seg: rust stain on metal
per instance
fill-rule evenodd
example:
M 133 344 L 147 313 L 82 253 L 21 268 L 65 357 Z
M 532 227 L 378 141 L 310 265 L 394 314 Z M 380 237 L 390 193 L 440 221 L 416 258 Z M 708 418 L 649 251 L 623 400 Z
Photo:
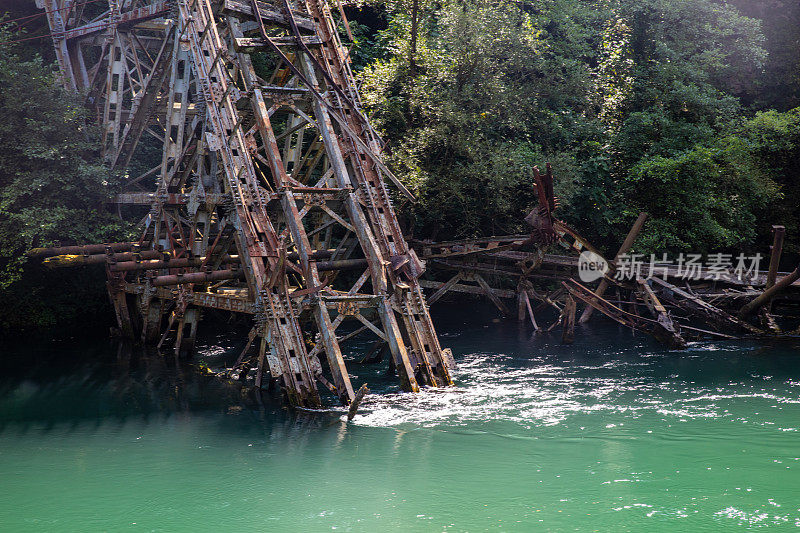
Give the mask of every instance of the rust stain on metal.
M 143 138 L 162 144 L 161 164 L 129 181 L 115 203 L 150 206 L 138 242 L 32 251 L 52 267 L 105 263 L 119 331 L 125 337 L 163 344 L 173 342 L 177 354 L 192 346 L 201 314 L 197 310 L 204 307 L 253 314 L 255 337 L 248 342 L 260 348 L 246 364 L 254 366 L 258 382 L 275 379 L 292 405 L 317 408 L 321 403 L 317 382 L 334 392 L 345 405 L 357 400 L 335 330 L 346 317 L 367 321 L 363 331 L 387 343 L 403 389 L 417 392 L 418 380 L 433 386 L 451 385 L 452 355 L 441 348 L 418 278 L 425 268 L 401 233 L 384 179 L 393 180 L 403 195 L 409 193 L 381 161 L 381 142 L 360 109 L 360 97 L 328 4 L 322 0 L 278 5 L 246 0 L 189 0 L 137 2 L 135 8 L 110 0 L 104 14 L 83 15 L 82 10 L 63 20 L 69 0 L 46 0 L 61 76 L 68 89 L 84 93 L 103 131 L 104 152 L 110 166 L 123 170 L 136 156 Z M 278 65 L 267 82 L 256 75 L 248 51 L 268 51 Z M 357 269 L 365 271 L 355 284 L 341 272 Z

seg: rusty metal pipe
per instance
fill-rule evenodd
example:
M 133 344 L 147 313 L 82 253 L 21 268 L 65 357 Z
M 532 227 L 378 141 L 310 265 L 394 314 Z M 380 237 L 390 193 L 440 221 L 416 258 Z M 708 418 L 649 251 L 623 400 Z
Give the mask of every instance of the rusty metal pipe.
M 49 257 L 43 260 L 43 265 L 49 268 L 53 268 L 72 267 L 106 263 L 108 256 L 104 253 L 85 255 L 81 253 L 65 253 Z M 112 254 L 113 260 L 119 263 L 125 261 L 150 260 L 156 259 L 163 260 L 168 253 L 154 250 L 144 250 L 138 253 L 138 258 L 134 252 L 124 252 Z M 326 259 L 332 256 L 335 251 L 333 248 L 328 250 L 314 250 L 310 255 L 310 259 Z M 300 254 L 292 252 L 286 255 L 290 260 L 297 260 Z M 142 270 L 133 268 L 121 268 L 117 267 L 112 270 Z M 29 254 L 36 250 L 46 250 L 44 249 L 33 249 Z M 167 267 L 156 267 L 159 268 L 169 268 Z M 58 250 L 54 248 L 48 250 Z
M 43 265 L 49 268 L 56 268 L 82 266 L 94 264 L 105 264 L 109 258 L 106 254 L 86 255 L 76 255 L 67 254 L 50 257 L 43 260 Z M 155 250 L 146 250 L 138 252 L 138 259 L 163 259 L 165 253 Z M 113 261 L 135 261 L 137 258 L 137 254 L 130 252 L 112 253 Z
M 367 267 L 368 263 L 366 259 L 362 258 L 360 259 L 353 259 L 330 261 L 325 261 L 317 262 L 316 264 L 318 271 L 327 271 L 350 270 L 362 269 Z
M 326 259 L 331 257 L 336 250 L 334 249 L 330 249 L 326 250 L 312 250 L 309 254 L 309 258 L 314 260 L 319 259 Z M 296 260 L 300 258 L 299 253 L 295 252 L 291 252 L 287 254 L 287 258 L 292 260 Z
M 114 243 L 85 245 L 45 248 L 34 248 L 25 253 L 29 257 L 45 257 L 71 254 L 78 255 L 104 254 L 109 246 L 115 252 L 122 252 L 131 250 L 136 243 L 130 242 L 125 242 L 121 243 Z
M 221 270 L 208 273 L 204 272 L 199 272 L 182 274 L 158 276 L 153 278 L 151 282 L 153 287 L 166 286 L 193 283 L 203 283 L 233 279 L 245 279 L 245 271 L 243 270 Z
M 782 253 L 785 234 L 785 226 L 773 225 L 772 228 L 774 234 L 769 266 L 765 288 L 768 289 L 774 285 L 777 278 L 777 274 L 780 260 Z
M 132 261 L 118 262 L 111 265 L 110 269 L 112 272 L 129 271 L 152 270 L 201 266 L 206 257 L 196 257 L 194 258 L 182 258 L 165 260 L 143 261 Z M 239 255 L 226 255 L 221 258 L 222 263 L 239 263 Z
M 775 283 L 772 287 L 768 288 L 757 297 L 741 308 L 739 314 L 739 318 L 744 318 L 773 299 L 779 293 L 787 289 L 796 281 L 800 278 L 800 264 L 795 270 Z

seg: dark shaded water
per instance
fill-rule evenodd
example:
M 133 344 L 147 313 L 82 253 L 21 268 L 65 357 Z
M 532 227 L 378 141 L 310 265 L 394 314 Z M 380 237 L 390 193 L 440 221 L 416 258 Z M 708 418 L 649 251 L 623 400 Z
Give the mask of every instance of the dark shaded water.
M 797 344 L 695 344 L 685 353 L 664 351 L 648 339 L 598 321 L 578 332 L 573 347 L 560 346 L 558 336 L 535 337 L 512 321 L 493 322 L 493 314 L 462 305 L 434 309 L 443 344 L 452 347 L 460 366 L 455 388 L 414 395 L 397 393 L 394 379 L 383 377 L 383 367 L 350 365 L 350 371 L 373 388 L 354 423 L 344 423 L 341 410 L 310 414 L 288 411 L 269 399 L 263 406 L 243 401 L 238 392 L 162 358 L 121 350 L 105 340 L 5 350 L 0 372 L 0 531 L 221 531 L 531 531 L 709 531 L 800 526 L 800 366 Z M 213 367 L 238 349 L 214 338 L 203 347 L 200 360 Z

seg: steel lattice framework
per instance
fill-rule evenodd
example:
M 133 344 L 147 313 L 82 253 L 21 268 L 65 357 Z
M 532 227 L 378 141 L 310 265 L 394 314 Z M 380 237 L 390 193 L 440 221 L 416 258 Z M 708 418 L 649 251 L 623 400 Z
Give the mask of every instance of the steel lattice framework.
M 139 242 L 76 247 L 77 261 L 107 264 L 108 288 L 122 335 L 155 344 L 174 339 L 176 353 L 191 348 L 203 306 L 255 315 L 248 341 L 258 366 L 256 383 L 260 388 L 265 372 L 278 380 L 294 405 L 313 407 L 321 405 L 317 382 L 332 390 L 345 405 L 356 397 L 339 344 L 353 335 L 337 336 L 336 329 L 347 318 L 362 322 L 356 332 L 370 330 L 386 344 L 403 389 L 417 392 L 419 385 L 450 386 L 453 357 L 440 346 L 418 279 L 425 267 L 403 238 L 384 179 L 392 180 L 402 194 L 409 194 L 381 160 L 382 142 L 365 118 L 345 47 L 341 43 L 331 8 L 325 0 L 108 0 L 108 5 L 78 0 L 36 0 L 47 12 L 63 83 L 69 89 L 84 95 L 102 130 L 104 154 L 111 169 L 125 170 L 142 150 L 161 148 L 160 162 L 147 171 L 127 178 L 125 191 L 115 199 L 119 204 L 149 206 Z

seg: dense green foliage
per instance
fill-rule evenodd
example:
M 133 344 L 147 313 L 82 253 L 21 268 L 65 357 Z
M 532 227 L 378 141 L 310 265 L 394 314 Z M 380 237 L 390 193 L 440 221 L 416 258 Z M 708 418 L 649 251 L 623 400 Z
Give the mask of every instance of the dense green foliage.
M 748 5 L 750 15 L 772 17 L 767 23 L 741 13 L 734 4 L 713 0 L 546 0 L 537 2 L 502 0 L 463 0 L 420 4 L 416 50 L 411 50 L 412 9 L 409 0 L 388 6 L 389 27 L 373 40 L 387 52 L 361 71 L 365 103 L 388 141 L 389 158 L 403 179 L 418 193 L 419 203 L 405 208 L 414 220 L 417 237 L 462 237 L 523 230 L 522 217 L 533 203 L 531 166 L 550 161 L 556 170 L 560 215 L 602 246 L 615 244 L 641 209 L 652 215 L 639 246 L 643 250 L 704 250 L 753 246 L 773 223 L 785 223 L 793 237 L 799 233 L 792 195 L 798 184 L 796 129 L 797 112 L 754 112 L 772 104 L 784 110 L 797 103 L 799 62 L 797 57 L 800 15 L 794 7 L 779 11 Z M 786 46 L 794 41 L 794 56 Z
M 637 245 L 640 251 L 764 250 L 772 223 L 787 225 L 789 252 L 800 251 L 800 93 L 800 4 L 795 0 L 376 0 L 360 8 L 348 7 L 355 42 L 350 50 L 368 111 L 387 142 L 385 157 L 420 200 L 399 206 L 416 237 L 454 238 L 525 231 L 523 216 L 535 203 L 532 166 L 553 163 L 560 206 L 557 214 L 603 248 L 614 249 L 640 210 L 652 215 Z M 47 39 L 0 47 L 0 332 L 65 323 L 92 309 L 104 308 L 101 278 L 93 271 L 46 272 L 23 256 L 28 248 L 55 244 L 99 242 L 125 238 L 126 228 L 103 205 L 118 183 L 100 161 L 95 132 L 86 126 L 83 106 L 56 86 L 52 66 L 38 55 L 53 59 Z M 159 156 L 155 145 L 132 163 L 132 171 L 148 169 Z M 271 66 L 256 56 L 256 67 L 267 70 Z M 0 42 L 12 37 L 0 30 Z
M 82 105 L 58 87 L 51 67 L 44 65 L 40 57 L 7 45 L 0 47 L 0 182 L 0 323 L 0 331 L 21 330 L 55 325 L 68 326 L 94 307 L 103 307 L 103 283 L 89 282 L 90 273 L 71 271 L 67 274 L 43 272 L 37 261 L 28 261 L 24 253 L 32 247 L 53 245 L 57 241 L 72 243 L 106 242 L 124 236 L 125 227 L 118 218 L 102 209 L 116 183 L 99 158 L 98 144 L 85 124 Z M 9 35 L 0 31 L 0 40 L 6 40 Z

